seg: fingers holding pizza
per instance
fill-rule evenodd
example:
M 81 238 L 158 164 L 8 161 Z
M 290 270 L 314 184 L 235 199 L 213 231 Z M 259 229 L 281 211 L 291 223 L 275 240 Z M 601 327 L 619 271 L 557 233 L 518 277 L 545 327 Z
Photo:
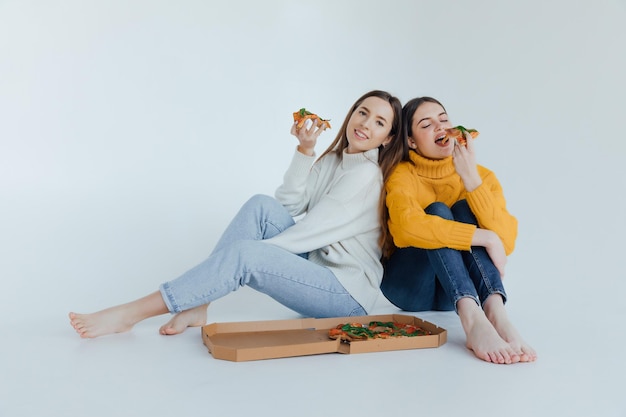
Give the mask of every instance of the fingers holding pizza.
M 480 133 L 474 129 L 467 129 L 462 126 L 457 126 L 453 128 L 445 129 L 449 138 L 455 141 L 455 144 L 452 156 L 455 169 L 462 181 L 466 190 L 470 192 L 477 188 L 483 182 L 477 169 L 476 158 L 473 141 L 468 141 L 468 139 L 477 137 Z
M 299 142 L 298 150 L 302 153 L 310 156 L 314 155 L 314 149 L 318 137 L 325 129 L 331 127 L 329 120 L 323 119 L 317 115 L 303 108 L 298 111 L 293 113 L 294 122 L 291 129 L 291 133 L 298 138 Z

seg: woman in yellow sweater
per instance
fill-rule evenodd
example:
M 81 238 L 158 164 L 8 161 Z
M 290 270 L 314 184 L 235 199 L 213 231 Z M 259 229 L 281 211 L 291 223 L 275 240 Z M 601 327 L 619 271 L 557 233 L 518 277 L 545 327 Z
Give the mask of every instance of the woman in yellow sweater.
M 445 129 L 452 127 L 443 104 L 429 96 L 410 100 L 402 109 L 406 136 L 404 157 L 385 180 L 386 204 L 383 215 L 388 219 L 384 225 L 383 244 L 385 271 L 381 287 L 382 292 L 393 304 L 406 311 L 445 310 L 456 310 L 466 334 L 466 345 L 480 359 L 498 364 L 535 361 L 536 353 L 521 337 L 508 318 L 504 307 L 506 295 L 502 282 L 507 256 L 513 251 L 517 232 L 517 220 L 507 210 L 501 186 L 493 172 L 476 163 L 474 147 L 469 133 L 465 147 L 454 140 L 445 141 Z

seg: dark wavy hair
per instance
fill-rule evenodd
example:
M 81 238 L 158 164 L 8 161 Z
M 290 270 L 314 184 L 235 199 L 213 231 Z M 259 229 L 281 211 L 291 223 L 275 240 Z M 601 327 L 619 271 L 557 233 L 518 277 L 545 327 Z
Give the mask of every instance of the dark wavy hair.
M 418 108 L 425 103 L 434 103 L 440 105 L 445 112 L 446 110 L 442 103 L 436 99 L 428 96 L 424 96 L 411 99 L 403 106 L 402 114 L 403 126 L 406 135 L 403 141 L 404 149 L 403 156 L 403 160 L 410 161 L 409 155 L 408 138 L 413 136 L 412 127 L 413 117 Z
M 383 175 L 384 184 L 381 196 L 380 210 L 382 231 L 380 243 L 383 255 L 383 259 L 388 258 L 396 248 L 390 235 L 388 227 L 388 209 L 386 203 L 386 186 L 388 179 L 396 165 L 402 161 L 406 161 L 412 164 L 409 154 L 408 138 L 413 135 L 412 129 L 413 117 L 418 108 L 425 103 L 435 103 L 441 106 L 445 112 L 445 108 L 437 99 L 427 96 L 410 99 L 402 108 L 402 127 L 400 140 L 387 147 L 395 147 L 388 150 L 389 155 L 384 164 Z

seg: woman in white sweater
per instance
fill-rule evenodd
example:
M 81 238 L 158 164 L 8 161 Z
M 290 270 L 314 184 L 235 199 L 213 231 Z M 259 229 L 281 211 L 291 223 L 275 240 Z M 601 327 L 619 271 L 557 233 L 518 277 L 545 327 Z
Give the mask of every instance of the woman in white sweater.
M 128 331 L 141 320 L 170 312 L 175 315 L 159 329 L 162 335 L 181 334 L 187 327 L 206 325 L 208 304 L 245 285 L 268 295 L 289 308 L 307 317 L 334 317 L 366 315 L 375 304 L 382 276 L 380 237 L 379 204 L 382 185 L 381 165 L 384 169 L 401 151 L 401 102 L 385 91 L 375 90 L 365 94 L 356 101 L 346 117 L 336 138 L 326 151 L 316 160 L 314 149 L 319 135 L 326 129 L 319 121 L 298 128 L 295 122 L 290 131 L 300 141 L 282 183 L 274 197 L 256 195 L 245 203 L 225 231 L 212 252 L 206 260 L 174 280 L 161 284 L 159 290 L 134 301 L 89 314 L 69 313 L 70 323 L 81 337 L 87 338 Z M 304 215 L 297 221 L 293 217 Z

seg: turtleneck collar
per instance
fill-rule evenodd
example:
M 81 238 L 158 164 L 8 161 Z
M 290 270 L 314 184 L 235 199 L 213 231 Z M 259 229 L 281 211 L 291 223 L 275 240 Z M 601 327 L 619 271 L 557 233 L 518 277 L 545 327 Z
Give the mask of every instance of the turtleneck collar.
M 379 151 L 378 147 L 364 152 L 360 152 L 352 154 L 347 153 L 344 148 L 342 160 L 342 166 L 347 169 L 353 166 L 358 165 L 366 161 L 374 162 L 374 163 L 378 164 Z
M 423 157 L 416 152 L 412 150 L 408 152 L 411 160 L 415 165 L 420 175 L 429 178 L 434 179 L 443 178 L 455 173 L 456 171 L 454 166 L 452 156 L 439 160 L 434 160 Z

